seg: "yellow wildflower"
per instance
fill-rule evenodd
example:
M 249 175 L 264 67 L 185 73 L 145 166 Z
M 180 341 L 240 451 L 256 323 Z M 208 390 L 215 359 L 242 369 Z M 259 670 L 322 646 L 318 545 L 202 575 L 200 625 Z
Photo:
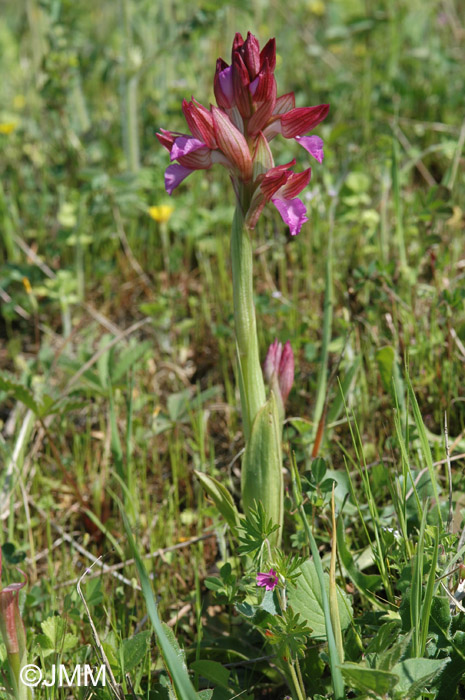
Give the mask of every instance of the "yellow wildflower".
M 22 280 L 25 290 L 27 294 L 31 294 L 32 290 L 30 282 L 28 278 L 27 277 L 23 277 Z
M 174 209 L 172 206 L 168 205 L 149 206 L 148 213 L 151 218 L 159 223 L 167 222 L 170 218 Z
M 0 134 L 8 135 L 12 133 L 16 129 L 17 125 L 15 122 L 0 122 Z
M 311 12 L 317 16 L 323 16 L 325 13 L 325 5 L 323 1 L 321 0 L 310 0 L 309 4 L 309 8 L 310 12 Z

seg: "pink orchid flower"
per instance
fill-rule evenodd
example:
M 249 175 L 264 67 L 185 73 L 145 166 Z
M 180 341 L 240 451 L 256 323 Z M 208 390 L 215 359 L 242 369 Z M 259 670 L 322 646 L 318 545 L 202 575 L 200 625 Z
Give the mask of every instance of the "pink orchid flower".
M 257 38 L 249 32 L 245 41 L 239 32 L 234 37 L 231 65 L 218 58 L 214 80 L 214 91 L 217 104 L 207 109 L 193 98 L 191 102 L 184 100 L 182 109 L 191 134 L 184 134 L 161 129 L 157 136 L 160 142 L 169 152 L 172 163 L 165 172 L 165 188 L 170 195 L 185 178 L 196 170 L 209 169 L 217 162 L 228 169 L 248 227 L 253 230 L 266 203 L 271 201 L 289 228 L 292 235 L 297 235 L 307 218 L 305 205 L 297 196 L 308 183 L 311 176 L 310 168 L 301 173 L 294 173 L 291 169 L 295 160 L 285 165 L 275 166 L 269 143 L 278 133 L 288 139 L 294 139 L 321 164 L 323 157 L 323 141 L 319 136 L 305 136 L 328 115 L 329 105 L 325 104 L 312 107 L 296 108 L 294 93 L 289 93 L 278 97 L 274 72 L 276 61 L 275 39 L 270 39 L 261 52 Z

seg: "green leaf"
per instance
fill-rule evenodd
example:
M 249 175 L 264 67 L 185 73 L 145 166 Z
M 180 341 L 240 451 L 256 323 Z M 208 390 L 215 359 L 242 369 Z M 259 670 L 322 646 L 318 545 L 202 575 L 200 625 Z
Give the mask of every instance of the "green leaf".
M 370 695 L 383 696 L 393 688 L 398 680 L 398 676 L 390 672 L 369 668 L 353 663 L 344 663 L 341 667 L 342 674 L 347 684 L 354 689 L 370 694 Z
M 361 361 L 361 357 L 358 355 L 354 361 L 347 370 L 340 384 L 336 395 L 328 411 L 326 421 L 328 425 L 337 420 L 342 411 L 344 406 L 344 402 L 347 403 L 355 378 L 360 366 Z
M 438 688 L 438 692 L 436 700 L 451 700 L 457 696 L 457 689 L 458 685 L 465 674 L 465 632 L 458 631 L 450 641 L 451 650 L 449 650 L 451 661 L 442 671 L 436 682 Z
M 209 577 L 204 580 L 205 587 L 211 590 L 215 591 L 222 590 L 224 585 L 222 580 L 216 577 Z
M 442 659 L 412 658 L 399 662 L 392 668 L 392 672 L 398 676 L 399 680 L 395 687 L 395 698 L 413 698 L 417 697 L 443 668 L 450 661 L 449 657 Z
M 197 693 L 197 697 L 201 700 L 211 700 L 211 698 L 213 694 L 213 689 L 205 689 Z
M 238 612 L 242 615 L 247 618 L 252 618 L 256 615 L 257 607 L 253 606 L 246 602 L 241 602 L 243 603 L 238 603 L 235 607 Z
M 155 631 L 157 639 L 157 643 L 161 651 L 163 659 L 172 680 L 174 688 L 179 700 L 197 700 L 197 694 L 191 682 L 185 667 L 179 658 L 177 652 L 167 634 L 163 625 L 160 620 L 151 584 L 136 545 L 125 513 L 121 509 L 121 514 L 123 521 L 130 548 L 134 557 L 142 588 L 147 607 L 147 611 Z
M 322 493 L 329 493 L 332 491 L 333 485 L 336 486 L 337 482 L 333 479 L 331 478 L 327 478 L 329 479 L 325 479 L 320 485 L 320 488 Z
M 380 654 L 390 647 L 398 639 L 399 635 L 400 621 L 391 620 L 381 625 L 381 626 L 377 631 L 375 637 L 370 642 L 365 651 L 368 654 L 375 653 Z M 385 670 L 389 670 L 390 666 L 382 666 L 377 662 L 377 667 Z
M 190 398 L 190 390 L 184 390 L 184 391 L 171 394 L 167 400 L 167 407 L 170 420 L 174 423 L 181 419 L 186 414 L 188 406 L 188 402 Z
M 451 622 L 451 613 L 449 599 L 444 596 L 440 596 L 436 595 L 432 600 L 430 616 L 429 631 L 438 633 L 447 640 L 449 635 L 449 630 Z
M 388 393 L 392 395 L 392 384 L 395 359 L 395 349 L 391 346 L 385 346 L 377 351 L 375 356 L 384 390 Z
M 311 432 L 313 425 L 310 421 L 298 417 L 288 419 L 288 422 L 302 435 Z
M 273 591 L 266 591 L 261 602 L 260 607 L 261 608 L 272 615 L 277 615 L 281 612 L 277 603 L 277 600 L 275 596 Z
M 151 631 L 144 631 L 130 638 L 123 640 L 122 647 L 123 673 L 131 671 L 143 660 L 148 648 L 151 635 Z
M 414 420 L 417 430 L 424 459 L 428 468 L 431 484 L 433 489 L 440 529 L 442 530 L 442 519 L 440 507 L 440 501 L 434 464 L 425 426 L 421 414 L 409 375 L 406 375 L 408 392 L 413 411 Z
M 37 415 L 39 412 L 39 405 L 35 400 L 30 390 L 26 387 L 13 379 L 11 379 L 4 374 L 0 372 L 0 391 L 5 391 L 7 394 L 12 395 L 15 400 L 22 402 L 25 406 L 31 410 Z
M 242 463 L 242 497 L 244 510 L 247 515 L 256 503 L 261 502 L 268 518 L 272 519 L 273 523 L 279 525 L 279 529 L 272 535 L 272 544 L 280 542 L 283 518 L 283 485 L 281 439 L 281 429 L 276 401 L 272 391 L 270 398 L 258 412 L 254 420 Z
M 118 361 L 114 363 L 112 357 L 110 361 L 110 375 L 112 384 L 118 383 L 126 374 L 130 368 L 136 366 L 143 357 L 153 346 L 152 341 L 144 341 L 126 349 L 120 354 Z
M 301 575 L 297 578 L 295 588 L 290 588 L 288 592 L 288 601 L 294 612 L 300 614 L 302 618 L 312 628 L 311 637 L 322 639 L 326 639 L 326 632 L 323 605 L 320 586 L 315 566 L 313 561 L 307 560 L 300 568 Z M 342 631 L 348 627 L 352 619 L 352 608 L 348 597 L 338 588 L 338 605 Z M 329 574 L 324 574 L 326 589 L 329 597 Z
M 344 534 L 342 518 L 339 518 L 337 525 L 337 544 L 339 556 L 343 565 L 355 586 L 371 600 L 375 599 L 374 598 L 372 591 L 379 587 L 382 582 L 381 576 L 373 574 L 367 575 L 360 572 L 357 568 L 350 552 L 346 546 Z
M 237 536 L 237 527 L 240 522 L 240 518 L 239 513 L 230 494 L 225 487 L 216 479 L 200 471 L 193 470 L 207 494 L 211 497 L 219 511 L 223 516 L 230 527 L 234 535 Z
M 167 638 L 176 654 L 178 659 L 184 670 L 187 674 L 187 666 L 185 652 L 180 646 L 171 627 L 169 627 L 164 621 L 161 624 Z
M 59 642 L 60 642 L 65 632 L 65 621 L 60 617 L 52 615 L 41 622 L 41 626 L 42 630 L 45 635 L 51 642 L 55 649 L 58 649 Z
M 394 665 L 403 657 L 411 641 L 412 636 L 412 632 L 405 635 L 400 635 L 395 643 L 377 656 L 377 667 L 381 670 L 391 670 Z
M 230 674 L 229 670 L 225 668 L 218 662 L 214 661 L 200 659 L 191 663 L 191 669 L 198 673 L 212 683 L 228 689 L 228 682 Z
M 73 648 L 78 643 L 78 637 L 70 633 L 66 633 L 66 623 L 64 619 L 58 616 L 50 616 L 41 623 L 41 628 L 50 644 L 52 649 L 57 652 L 66 652 Z
M 249 419 L 249 415 L 246 391 L 239 348 L 236 341 L 236 346 L 237 372 L 238 376 L 237 379 L 240 393 L 241 411 L 243 425 L 244 437 L 247 443 L 250 431 Z
M 318 457 L 313 460 L 311 467 L 311 469 L 315 482 L 318 484 L 324 479 L 327 469 L 326 463 L 324 459 L 320 457 Z

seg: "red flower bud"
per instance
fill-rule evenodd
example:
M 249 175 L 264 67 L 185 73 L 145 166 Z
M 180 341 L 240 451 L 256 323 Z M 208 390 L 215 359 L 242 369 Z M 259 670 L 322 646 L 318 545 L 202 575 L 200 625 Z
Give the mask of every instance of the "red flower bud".
M 264 365 L 264 371 L 265 377 L 271 385 L 277 380 L 282 401 L 284 404 L 289 394 L 293 384 L 294 378 L 294 356 L 289 340 L 283 347 L 281 343 L 276 340 L 270 345 Z

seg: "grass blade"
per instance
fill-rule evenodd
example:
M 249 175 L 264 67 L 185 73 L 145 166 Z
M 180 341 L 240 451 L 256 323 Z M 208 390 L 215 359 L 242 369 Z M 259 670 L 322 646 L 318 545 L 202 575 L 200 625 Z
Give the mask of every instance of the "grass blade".
M 163 657 L 166 666 L 171 678 L 178 700 L 197 700 L 197 694 L 181 661 L 166 634 L 159 616 L 155 599 L 150 581 L 132 535 L 131 529 L 125 513 L 121 511 L 125 529 L 131 551 L 134 558 L 147 608 L 147 611 L 156 634 L 157 642 Z

